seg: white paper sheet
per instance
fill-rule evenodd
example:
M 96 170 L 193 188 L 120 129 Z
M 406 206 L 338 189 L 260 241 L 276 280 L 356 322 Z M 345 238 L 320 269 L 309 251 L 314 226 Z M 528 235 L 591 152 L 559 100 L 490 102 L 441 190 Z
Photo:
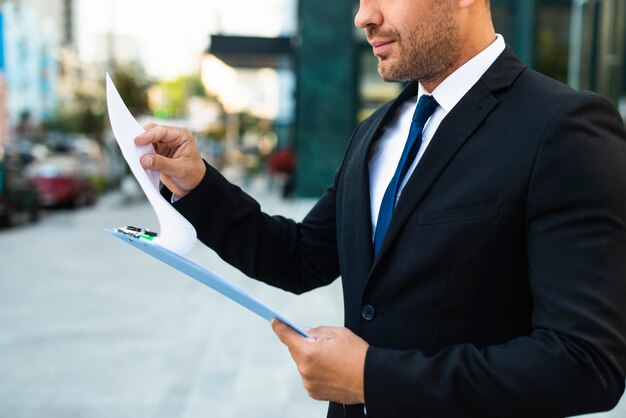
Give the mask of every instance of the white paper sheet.
M 159 221 L 159 234 L 153 242 L 177 254 L 183 255 L 193 248 L 198 237 L 194 228 L 173 206 L 162 197 L 159 191 L 159 173 L 143 169 L 140 163 L 140 159 L 144 154 L 155 153 L 154 147 L 150 145 L 139 147 L 135 145 L 134 138 L 145 131 L 128 110 L 108 73 L 106 73 L 106 90 L 108 114 L 114 135 L 124 157 L 132 172 L 149 201 Z

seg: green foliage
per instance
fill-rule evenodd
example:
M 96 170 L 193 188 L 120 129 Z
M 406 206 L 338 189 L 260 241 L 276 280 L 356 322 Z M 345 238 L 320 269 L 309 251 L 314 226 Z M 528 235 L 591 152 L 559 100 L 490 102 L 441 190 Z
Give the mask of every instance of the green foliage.
M 163 93 L 163 102 L 160 108 L 154 109 L 155 116 L 162 117 L 176 118 L 183 117 L 186 112 L 186 108 L 188 99 L 193 96 L 206 97 L 206 93 L 203 85 L 199 77 L 195 76 L 180 76 L 175 79 L 161 82 L 159 85 L 162 89 Z
M 262 119 L 252 113 L 248 111 L 244 111 L 240 113 L 240 136 L 247 132 L 260 132 L 261 130 L 259 125 Z
M 104 112 L 101 110 L 103 106 L 98 106 L 98 99 L 78 93 L 74 97 L 73 103 L 69 106 L 68 105 L 60 107 L 54 117 L 44 122 L 44 124 L 47 129 L 64 133 L 93 133 L 97 134 L 102 131 L 104 120 Z
M 149 104 L 147 91 L 151 84 L 142 67 L 136 64 L 131 64 L 123 66 L 118 64 L 114 64 L 111 76 L 113 81 L 125 103 L 129 109 L 133 114 L 141 114 L 149 111 Z
M 74 94 L 72 100 L 61 105 L 55 115 L 44 123 L 47 129 L 63 133 L 84 133 L 93 134 L 97 137 L 102 131 L 104 127 L 105 107 L 104 91 L 89 91 L 79 88 Z M 148 112 L 148 98 L 147 91 L 150 83 L 141 67 L 137 65 L 121 65 L 115 64 L 111 72 L 112 78 L 125 102 L 133 114 L 139 114 Z

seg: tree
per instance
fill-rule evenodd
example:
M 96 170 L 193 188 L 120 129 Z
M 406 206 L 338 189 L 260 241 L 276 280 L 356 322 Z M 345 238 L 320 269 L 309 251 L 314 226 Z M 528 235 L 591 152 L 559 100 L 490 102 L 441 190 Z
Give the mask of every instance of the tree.
M 201 97 L 206 97 L 206 93 L 203 84 L 198 76 L 180 76 L 175 79 L 161 82 L 159 85 L 163 93 L 163 100 L 158 109 L 154 109 L 156 114 L 160 116 L 172 118 L 179 118 L 185 116 L 186 112 L 187 102 L 189 98 L 194 96 Z
M 112 70 L 111 77 L 126 105 L 133 114 L 140 114 L 149 112 L 148 89 L 152 84 L 139 64 L 128 64 L 126 65 L 114 64 Z
M 105 107 L 105 98 L 102 91 L 92 91 L 80 85 L 74 93 L 71 102 L 62 103 L 54 116 L 44 123 L 47 129 L 63 133 L 81 133 L 92 134 L 98 139 L 104 127 Z M 120 65 L 114 64 L 111 72 L 111 76 L 117 88 L 128 107 L 134 115 L 149 112 L 147 91 L 150 83 L 143 70 L 139 65 L 135 64 Z

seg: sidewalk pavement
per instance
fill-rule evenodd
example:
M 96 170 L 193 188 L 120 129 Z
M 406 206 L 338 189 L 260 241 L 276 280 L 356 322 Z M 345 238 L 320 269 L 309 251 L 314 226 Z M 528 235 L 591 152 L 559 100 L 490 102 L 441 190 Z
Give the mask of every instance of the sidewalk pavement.
M 0 417 L 13 418 L 136 418 L 140 417 L 163 418 L 317 418 L 325 416 L 327 404 L 308 398 L 288 351 L 276 338 L 267 322 L 197 282 L 106 234 L 102 229 L 130 224 L 158 229 L 157 222 L 147 201 L 124 205 L 118 195 L 105 196 L 96 207 L 77 211 L 54 211 L 38 224 L 0 232 L 0 392 Z M 249 279 L 219 259 L 214 252 L 198 243 L 188 257 L 238 285 L 302 327 L 342 324 L 342 299 L 339 281 L 303 296 L 297 296 Z M 283 202 L 273 193 L 263 193 L 262 204 L 268 212 L 301 218 L 310 208 L 312 201 Z

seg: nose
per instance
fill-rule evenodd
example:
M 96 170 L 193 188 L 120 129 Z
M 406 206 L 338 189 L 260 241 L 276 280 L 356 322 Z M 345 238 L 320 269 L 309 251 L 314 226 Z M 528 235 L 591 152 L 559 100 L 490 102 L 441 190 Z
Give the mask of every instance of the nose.
M 362 29 L 369 27 L 376 27 L 381 25 L 383 20 L 382 15 L 378 9 L 376 0 L 360 0 L 359 4 L 359 8 L 355 16 L 354 22 L 356 26 Z

